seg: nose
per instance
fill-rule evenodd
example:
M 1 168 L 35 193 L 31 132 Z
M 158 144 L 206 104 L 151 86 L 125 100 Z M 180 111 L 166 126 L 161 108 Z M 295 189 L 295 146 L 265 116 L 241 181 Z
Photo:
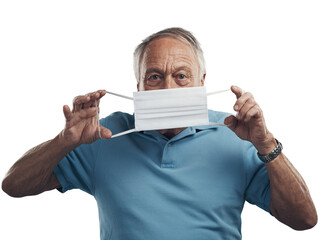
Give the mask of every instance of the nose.
M 164 89 L 166 89 L 177 88 L 176 83 L 172 76 L 166 76 L 164 80 L 163 90 Z

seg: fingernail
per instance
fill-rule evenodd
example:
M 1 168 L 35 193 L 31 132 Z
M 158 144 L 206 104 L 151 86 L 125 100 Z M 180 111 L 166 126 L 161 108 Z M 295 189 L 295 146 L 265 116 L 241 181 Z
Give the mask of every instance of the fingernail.
M 239 108 L 239 106 L 237 105 L 234 106 L 235 111 L 237 111 Z

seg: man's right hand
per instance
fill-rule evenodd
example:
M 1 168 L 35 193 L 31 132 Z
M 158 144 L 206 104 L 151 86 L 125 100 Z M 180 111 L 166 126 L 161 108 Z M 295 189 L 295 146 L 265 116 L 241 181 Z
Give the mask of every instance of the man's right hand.
M 100 90 L 95 92 L 89 93 L 85 95 L 75 97 L 73 101 L 73 107 L 72 112 L 67 104 L 63 106 L 63 111 L 65 116 L 66 122 L 65 128 L 62 132 L 62 136 L 66 142 L 67 145 L 72 146 L 77 146 L 81 144 L 89 144 L 95 141 L 100 138 L 98 128 L 99 126 L 100 130 L 101 138 L 106 139 L 111 138 L 112 134 L 110 130 L 100 125 L 98 126 L 95 101 L 97 101 L 98 110 L 99 112 L 99 100 L 106 94 L 106 90 Z
M 31 149 L 27 152 L 11 167 L 2 183 L 2 189 L 9 195 L 13 197 L 19 197 L 39 194 L 39 193 L 61 187 L 61 185 L 54 173 L 55 168 L 65 155 L 81 144 L 91 143 L 97 140 L 99 137 L 98 126 L 101 132 L 101 137 L 105 139 L 110 138 L 112 134 L 110 130 L 101 126 L 97 120 L 95 100 L 98 106 L 100 98 L 106 94 L 106 90 L 102 90 L 76 97 L 73 102 L 73 111 L 66 105 L 62 108 L 66 119 L 66 125 L 63 131 L 58 134 L 58 136 Z

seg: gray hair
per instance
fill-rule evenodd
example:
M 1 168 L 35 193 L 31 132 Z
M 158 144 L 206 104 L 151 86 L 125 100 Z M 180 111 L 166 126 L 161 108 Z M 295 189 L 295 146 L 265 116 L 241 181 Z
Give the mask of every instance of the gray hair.
M 194 50 L 197 56 L 199 65 L 200 73 L 200 80 L 206 72 L 205 64 L 205 60 L 203 54 L 203 52 L 198 41 L 191 32 L 188 31 L 182 28 L 168 28 L 153 34 L 144 39 L 136 48 L 134 52 L 134 68 L 135 76 L 138 83 L 140 80 L 140 65 L 144 52 L 145 49 L 148 44 L 154 40 L 161 37 L 168 36 L 174 37 L 182 40 L 188 43 Z

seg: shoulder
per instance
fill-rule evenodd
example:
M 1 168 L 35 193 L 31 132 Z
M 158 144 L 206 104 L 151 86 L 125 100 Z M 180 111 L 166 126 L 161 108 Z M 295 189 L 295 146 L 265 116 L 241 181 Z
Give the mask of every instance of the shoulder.
M 213 129 L 213 138 L 214 138 L 221 143 L 224 143 L 222 147 L 225 147 L 231 150 L 233 149 L 238 152 L 241 151 L 246 151 L 250 148 L 252 144 L 249 142 L 241 139 L 230 129 L 226 126 L 214 126 Z M 224 123 L 225 118 L 233 114 L 230 113 L 217 111 L 209 110 L 208 111 L 209 121 L 213 123 L 225 124 Z
M 208 110 L 209 121 L 212 122 L 223 124 L 224 124 L 224 119 L 229 116 L 232 115 L 231 113 L 221 112 L 220 111 Z
M 131 114 L 126 113 L 118 111 L 119 112 L 115 112 L 104 118 L 100 119 L 100 121 L 101 125 L 105 127 L 110 129 L 112 131 L 121 131 L 130 129 L 135 128 L 134 120 L 134 116 Z

